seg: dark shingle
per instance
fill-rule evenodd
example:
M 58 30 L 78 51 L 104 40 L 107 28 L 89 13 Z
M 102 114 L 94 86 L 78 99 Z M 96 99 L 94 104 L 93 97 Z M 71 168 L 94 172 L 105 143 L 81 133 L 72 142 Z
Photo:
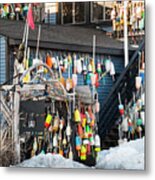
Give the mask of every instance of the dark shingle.
M 93 52 L 92 51 L 92 44 L 93 35 L 96 35 L 96 52 L 99 53 L 106 53 L 110 52 L 113 54 L 123 54 L 123 43 L 120 42 L 111 38 L 107 37 L 102 31 L 91 28 L 90 28 L 75 26 L 52 25 L 44 25 L 46 24 L 42 25 L 41 36 L 41 40 L 40 47 L 43 48 L 50 48 L 63 49 L 65 50 L 69 49 L 75 51 Z M 0 20 L 0 34 L 8 37 L 14 40 L 10 42 L 16 44 L 20 43 L 23 35 L 24 26 L 24 22 L 20 21 Z M 32 46 L 36 46 L 36 42 L 38 30 L 38 26 L 37 24 L 34 31 L 30 30 L 29 39 L 29 45 Z

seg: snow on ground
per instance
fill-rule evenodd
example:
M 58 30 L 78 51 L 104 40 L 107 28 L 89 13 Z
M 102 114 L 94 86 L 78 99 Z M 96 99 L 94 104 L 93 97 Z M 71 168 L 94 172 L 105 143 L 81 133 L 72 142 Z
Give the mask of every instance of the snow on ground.
M 108 150 L 104 150 L 100 152 L 99 153 L 96 166 L 94 167 L 97 169 L 117 169 L 138 170 L 144 170 L 144 137 L 143 139 L 139 139 L 134 141 L 126 142 L 122 144 L 117 147 L 111 148 Z M 89 167 L 69 159 L 64 158 L 60 155 L 45 154 L 41 154 L 37 156 L 36 156 L 17 165 L 17 167 L 38 167 L 57 168 L 89 168 Z
M 98 156 L 97 165 L 96 163 L 96 168 L 105 169 L 118 169 L 137 170 L 144 170 L 144 137 L 143 139 L 139 139 L 134 141 L 126 142 L 117 147 L 113 148 L 111 148 L 108 150 L 101 151 Z
M 86 168 L 88 167 L 84 165 L 74 161 L 70 159 L 67 159 L 60 155 L 53 155 L 49 153 L 48 154 L 44 155 L 46 154 L 41 154 L 23 162 L 17 165 L 17 167 L 38 167 L 55 168 Z

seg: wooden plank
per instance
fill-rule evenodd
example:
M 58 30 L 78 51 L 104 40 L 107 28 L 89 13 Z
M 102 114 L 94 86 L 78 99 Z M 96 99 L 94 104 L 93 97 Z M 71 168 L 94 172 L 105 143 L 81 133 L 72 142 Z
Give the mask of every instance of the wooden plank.
M 14 115 L 13 122 L 14 120 L 13 125 L 13 129 L 14 139 L 15 147 L 14 145 L 15 155 L 15 163 L 19 163 L 20 161 L 20 147 L 19 132 L 19 105 L 20 97 L 18 92 L 15 92 L 14 99 Z
M 19 91 L 21 92 L 28 91 L 39 90 L 37 91 L 41 90 L 45 90 L 45 85 L 43 84 L 44 85 L 40 84 L 26 84 L 22 87 L 19 85 L 16 86 L 16 91 L 20 92 Z

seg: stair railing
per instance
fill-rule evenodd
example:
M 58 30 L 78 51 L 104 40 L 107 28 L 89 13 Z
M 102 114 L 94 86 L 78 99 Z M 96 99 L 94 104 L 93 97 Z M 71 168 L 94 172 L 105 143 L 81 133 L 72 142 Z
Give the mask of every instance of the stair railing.
M 122 73 L 113 87 L 111 91 L 104 102 L 99 114 L 100 119 L 98 124 L 99 128 L 99 133 L 101 137 L 104 137 L 109 131 L 116 121 L 118 120 L 119 116 L 119 111 L 118 107 L 119 103 L 118 97 L 118 93 L 120 93 L 122 102 L 124 104 L 125 102 L 129 102 L 132 98 L 132 92 L 134 92 L 136 91 L 135 84 L 135 78 L 138 74 L 138 68 L 139 68 L 138 64 L 139 56 L 139 52 L 144 50 L 145 42 L 143 39 L 139 47 L 132 56 L 129 62 L 129 63 Z

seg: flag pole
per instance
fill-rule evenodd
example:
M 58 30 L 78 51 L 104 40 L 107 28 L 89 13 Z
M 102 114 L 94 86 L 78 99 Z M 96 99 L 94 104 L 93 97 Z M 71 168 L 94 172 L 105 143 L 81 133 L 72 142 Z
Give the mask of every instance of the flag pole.
M 126 67 L 127 66 L 129 61 L 128 48 L 128 30 L 127 15 L 127 2 L 128 4 L 127 0 L 124 0 L 124 60 L 125 58 L 124 66 Z

